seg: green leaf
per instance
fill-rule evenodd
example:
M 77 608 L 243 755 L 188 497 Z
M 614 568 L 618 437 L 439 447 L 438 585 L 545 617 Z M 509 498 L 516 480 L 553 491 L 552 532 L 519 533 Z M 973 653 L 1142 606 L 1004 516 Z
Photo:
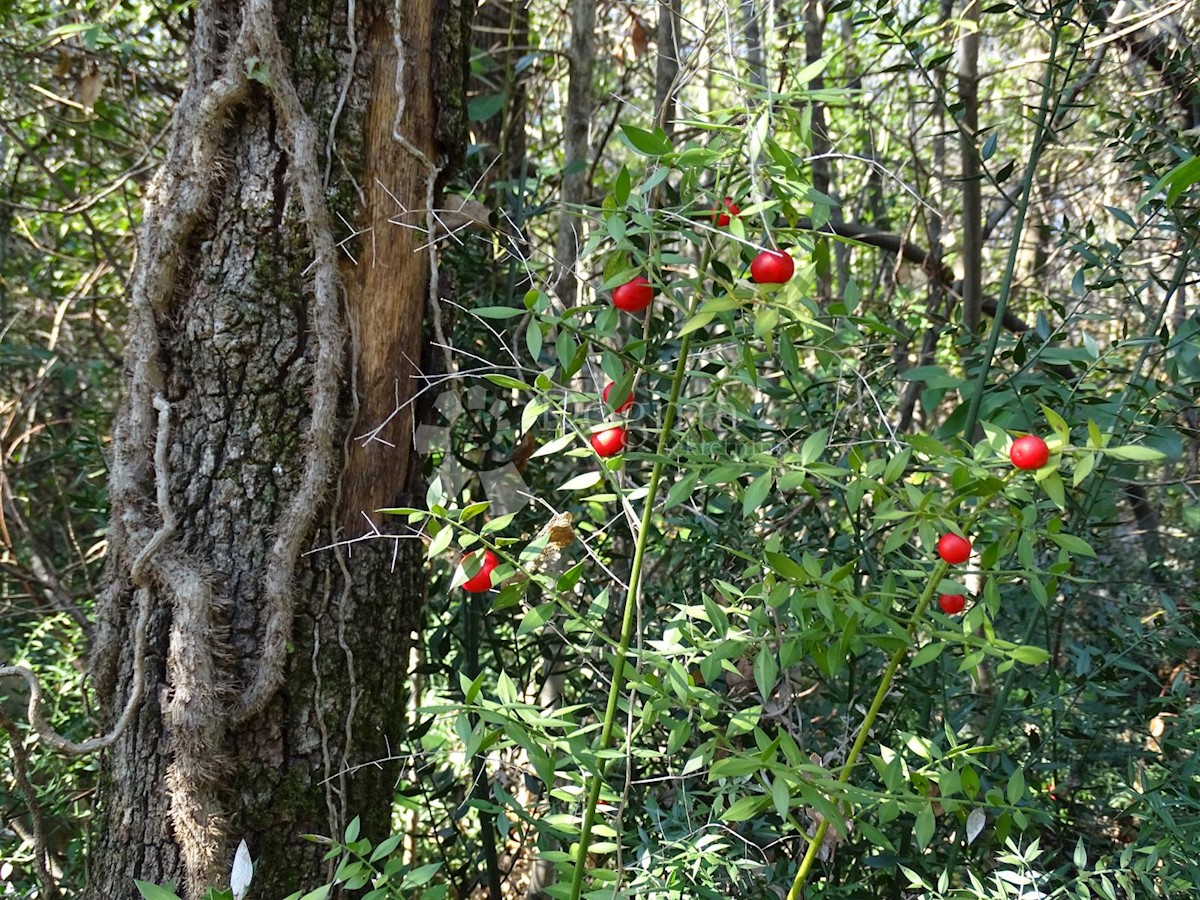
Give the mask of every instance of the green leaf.
M 804 85 L 816 78 L 826 69 L 829 63 L 829 58 L 823 57 L 807 65 L 797 73 L 791 77 L 791 82 L 796 85 Z
M 423 885 L 429 882 L 442 866 L 442 862 L 423 865 L 416 868 L 404 876 L 401 887 L 406 889 Z
M 674 161 L 679 168 L 710 168 L 721 160 L 722 154 L 718 151 L 702 147 L 691 147 L 680 153 Z
M 559 490 L 570 491 L 586 490 L 601 482 L 603 477 L 601 472 L 597 471 L 591 471 L 576 476 L 570 479 L 559 487 Z
M 1143 196 L 1137 205 L 1138 210 L 1144 208 L 1165 186 L 1167 189 L 1167 205 L 1171 206 L 1182 192 L 1200 180 L 1200 157 L 1193 156 L 1179 163 L 1160 178 Z
M 524 434 L 528 432 L 542 415 L 551 408 L 550 403 L 541 396 L 534 396 L 526 405 L 522 411 L 519 433 Z
M 513 377 L 497 373 L 490 373 L 482 376 L 487 380 L 496 385 L 503 388 L 518 390 L 531 390 L 530 386 L 522 381 Z
M 1106 448 L 1103 452 L 1118 459 L 1133 461 L 1156 461 L 1164 459 L 1166 454 L 1154 448 L 1144 445 L 1126 445 Z
M 1057 471 L 1050 471 L 1047 475 L 1036 478 L 1042 488 L 1059 509 L 1065 509 L 1065 490 L 1062 480 Z
M 622 124 L 621 129 L 626 141 L 631 148 L 640 154 L 651 157 L 662 156 L 671 152 L 672 148 L 669 138 L 662 129 L 657 128 L 652 132 L 635 126 Z
M 527 323 L 525 338 L 526 346 L 532 359 L 535 363 L 539 360 L 543 344 L 543 334 L 541 328 L 541 323 L 536 319 L 532 319 Z
M 905 441 L 915 450 L 930 457 L 947 457 L 952 455 L 945 445 L 928 435 L 924 434 L 914 434 L 904 437 Z
M 800 453 L 801 462 L 805 465 L 809 465 L 817 461 L 826 449 L 828 438 L 828 429 L 821 429 L 808 437 L 801 446 Z
M 472 314 L 483 318 L 494 319 L 506 319 L 524 315 L 527 311 L 525 309 L 502 307 L 483 307 L 471 310 Z
M 1056 412 L 1047 406 L 1043 404 L 1041 409 L 1048 423 L 1054 432 L 1061 440 L 1064 445 L 1070 443 L 1069 431 L 1069 427 L 1065 420 Z
M 773 473 L 768 472 L 756 478 L 746 489 L 743 499 L 742 509 L 743 517 L 748 517 L 759 508 L 766 498 L 770 491 L 774 481 Z
M 370 856 L 370 861 L 375 862 L 390 855 L 399 845 L 404 836 L 403 834 L 393 834 L 378 845 Z
M 914 835 L 919 849 L 925 849 L 931 840 L 935 830 L 936 824 L 931 804 L 927 803 L 921 810 L 916 819 L 914 827 Z
M 950 375 L 943 367 L 934 365 L 912 367 L 900 374 L 899 379 L 903 381 L 920 381 L 932 388 L 957 388 L 967 384 L 966 380 L 960 377 Z
M 693 492 L 699 478 L 699 472 L 691 471 L 673 485 L 669 491 L 663 506 L 664 511 L 688 499 Z
M 1076 867 L 1081 870 L 1085 868 L 1087 864 L 1087 854 L 1082 837 L 1081 835 L 1077 840 L 1077 844 L 1073 854 L 1073 862 Z
M 1072 474 L 1072 483 L 1073 487 L 1077 487 L 1090 475 L 1094 468 L 1097 454 L 1088 452 L 1078 456 Z
M 494 94 L 477 96 L 468 101 L 467 114 L 468 120 L 475 122 L 483 122 L 495 115 L 502 109 L 505 103 L 505 98 L 503 94 Z
M 1049 539 L 1054 543 L 1074 555 L 1078 555 L 1095 558 L 1095 552 L 1087 542 L 1081 538 L 1066 533 L 1048 534 Z
M 449 526 L 442 526 L 430 542 L 427 552 L 427 558 L 431 559 L 435 558 L 445 551 L 449 547 L 454 535 L 454 529 Z M 347 838 L 348 842 L 354 838 Z
M 553 601 L 535 607 L 527 611 L 522 618 L 518 628 L 518 636 L 540 629 L 552 618 L 556 610 L 557 606 Z
M 145 900 L 180 900 L 177 894 L 171 889 L 151 883 L 134 879 L 134 883 L 137 888 Z
M 754 677 L 761 696 L 764 702 L 769 701 L 778 675 L 778 664 L 774 651 L 765 644 L 756 655 L 753 666 Z
M 557 455 L 562 451 L 571 446 L 577 439 L 577 434 L 573 431 L 568 431 L 567 433 L 555 439 L 540 447 L 531 454 L 531 458 L 536 458 Z
M 772 783 L 771 792 L 772 801 L 775 811 L 781 819 L 787 820 L 787 816 L 790 803 L 790 791 L 786 781 L 783 777 L 777 775 Z
M 1012 773 L 1008 781 L 1006 789 L 1006 798 L 1009 804 L 1015 806 L 1025 794 L 1025 780 L 1023 769 L 1017 767 Z
M 938 641 L 926 645 L 919 650 L 910 663 L 910 668 L 916 668 L 921 666 L 938 658 L 941 654 L 945 647 L 944 642 Z
M 516 513 L 511 513 L 506 515 L 498 516 L 490 520 L 484 524 L 481 530 L 481 534 L 485 535 L 504 530 L 511 524 L 515 517 Z
M 986 140 L 980 154 L 983 161 L 989 160 L 994 155 L 998 141 L 998 132 L 993 132 Z
M 1048 651 L 1039 647 L 1026 645 L 1022 645 L 1012 649 L 1009 655 L 1017 661 L 1027 665 L 1039 665 L 1043 664 L 1049 660 L 1050 656 Z
M 579 348 L 569 331 L 562 330 L 557 337 L 555 344 L 555 353 L 560 365 L 565 369 L 569 366 L 575 357 Z
M 614 188 L 614 197 L 618 206 L 623 207 L 627 204 L 631 188 L 631 178 L 627 166 L 622 166 L 615 181 Z
M 766 551 L 765 556 L 768 563 L 774 571 L 788 580 L 806 582 L 810 580 L 808 573 L 798 564 L 788 556 L 779 552 Z
M 721 821 L 728 822 L 736 822 L 743 821 L 752 817 L 763 810 L 768 802 L 766 797 L 759 795 L 744 796 L 733 803 L 720 817 Z
M 711 322 L 714 317 L 714 313 L 708 312 L 699 312 L 688 320 L 679 331 L 678 336 L 681 337 L 706 326 Z
M 344 840 L 347 844 L 357 841 L 360 831 L 361 824 L 360 819 L 357 815 L 349 824 L 346 829 Z
M 472 504 L 463 509 L 459 515 L 459 522 L 462 523 L 469 521 L 487 509 L 490 505 L 490 501 L 481 501 Z

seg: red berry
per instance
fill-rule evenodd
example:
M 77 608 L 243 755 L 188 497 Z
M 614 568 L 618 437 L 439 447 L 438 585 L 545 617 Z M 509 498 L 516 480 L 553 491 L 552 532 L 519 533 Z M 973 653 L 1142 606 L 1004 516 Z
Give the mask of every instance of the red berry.
M 615 413 L 623 413 L 632 407 L 634 399 L 634 395 L 631 391 L 625 401 L 619 406 L 615 408 Z M 609 399 L 609 395 L 612 389 L 616 385 L 610 381 L 603 390 L 602 398 L 607 403 Z
M 947 615 L 954 615 L 960 613 L 965 607 L 966 600 L 964 595 L 958 594 L 941 594 L 939 597 L 939 604 L 942 612 Z
M 1037 470 L 1046 464 L 1049 458 L 1049 449 L 1046 443 L 1042 438 L 1035 435 L 1026 435 L 1015 440 L 1012 444 L 1010 451 L 1010 459 L 1014 466 L 1023 470 Z
M 629 312 L 635 312 L 643 310 L 649 306 L 653 299 L 654 290 L 646 278 L 641 276 L 637 276 L 627 283 L 616 288 L 612 296 L 613 304 L 619 309 Z
M 592 447 L 599 456 L 608 457 L 618 454 L 626 447 L 626 431 L 625 427 L 617 425 L 592 434 L 590 439 Z
M 477 573 L 462 584 L 464 590 L 471 593 L 487 592 L 492 586 L 491 572 L 499 565 L 499 560 L 495 553 L 490 550 L 484 550 L 482 563 Z
M 794 261 L 786 252 L 774 250 L 764 250 L 759 253 L 752 262 L 750 268 L 752 280 L 760 284 L 780 284 L 785 283 L 793 276 L 795 269 Z
M 937 552 L 944 561 L 951 564 L 957 564 L 965 562 L 969 559 L 971 551 L 971 542 L 953 533 L 948 533 L 941 536 L 937 543 Z
M 724 198 L 724 206 L 729 212 L 714 210 L 715 222 L 718 227 L 724 227 L 729 225 L 731 221 L 731 216 L 735 217 L 740 215 L 740 209 L 733 201 L 731 197 Z

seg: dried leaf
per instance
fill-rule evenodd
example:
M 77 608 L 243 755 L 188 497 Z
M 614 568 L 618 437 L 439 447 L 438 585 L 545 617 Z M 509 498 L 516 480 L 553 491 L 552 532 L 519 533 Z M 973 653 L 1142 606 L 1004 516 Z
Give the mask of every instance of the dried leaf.
M 844 841 L 845 837 L 840 831 L 835 823 L 830 822 L 824 834 L 821 846 L 818 852 L 818 858 L 823 862 L 829 861 L 834 855 L 838 845 Z M 814 807 L 806 807 L 805 812 L 811 822 L 807 832 L 810 837 L 814 837 L 824 818 Z M 853 830 L 853 822 L 847 818 L 846 823 L 849 830 Z
M 642 57 L 647 52 L 649 43 L 649 38 L 647 30 L 639 17 L 635 15 L 632 18 L 632 26 L 630 32 L 629 39 L 633 52 L 634 59 Z
M 79 101 L 86 111 L 90 112 L 101 94 L 103 83 L 103 78 L 98 68 L 93 67 L 79 81 L 78 87 Z

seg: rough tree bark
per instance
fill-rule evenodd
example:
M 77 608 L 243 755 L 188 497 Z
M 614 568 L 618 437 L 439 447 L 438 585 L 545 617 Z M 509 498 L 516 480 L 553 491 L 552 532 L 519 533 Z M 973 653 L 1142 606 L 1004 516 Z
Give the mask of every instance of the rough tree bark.
M 189 81 L 176 114 L 165 164 L 148 194 L 137 265 L 131 281 L 125 400 L 114 427 L 111 461 L 110 589 L 100 606 L 92 673 L 109 718 L 116 719 L 137 687 L 135 657 L 144 650 L 144 700 L 103 760 L 101 810 L 87 896 L 131 897 L 131 879 L 175 880 L 189 899 L 226 880 L 233 849 L 243 837 L 256 861 L 255 896 L 275 897 L 324 879 L 320 848 L 298 838 L 305 832 L 338 834 L 356 814 L 375 839 L 387 833 L 395 768 L 362 765 L 402 749 L 405 661 L 423 597 L 419 544 L 378 539 L 322 550 L 368 532 L 376 509 L 402 502 L 413 481 L 411 377 L 425 347 L 420 324 L 436 277 L 422 232 L 399 224 L 422 226 L 461 143 L 471 3 L 466 0 L 363 0 L 347 5 L 306 0 L 273 6 L 270 0 L 202 0 L 196 5 Z
M 562 211 L 559 221 L 555 252 L 557 276 L 556 291 L 561 301 L 568 306 L 576 305 L 578 285 L 575 272 L 578 250 L 585 237 L 579 207 L 586 202 L 589 189 L 588 164 L 591 155 L 590 128 L 593 111 L 593 69 L 595 55 L 596 0 L 574 0 L 571 6 L 571 45 L 568 54 L 570 65 L 567 105 L 564 120 L 564 170 L 561 194 Z
M 960 141 L 962 156 L 963 202 L 963 239 L 962 256 L 963 274 L 962 311 L 964 328 L 972 334 L 978 327 L 981 319 L 982 301 L 982 256 L 983 238 L 982 191 L 979 149 L 976 138 L 978 133 L 979 89 L 978 61 L 980 42 L 980 0 L 965 0 L 959 45 L 959 95 L 962 105 Z
M 656 31 L 655 116 L 656 122 L 669 136 L 673 134 L 678 111 L 678 79 L 680 67 L 680 29 L 682 21 L 681 0 L 666 0 L 659 4 Z

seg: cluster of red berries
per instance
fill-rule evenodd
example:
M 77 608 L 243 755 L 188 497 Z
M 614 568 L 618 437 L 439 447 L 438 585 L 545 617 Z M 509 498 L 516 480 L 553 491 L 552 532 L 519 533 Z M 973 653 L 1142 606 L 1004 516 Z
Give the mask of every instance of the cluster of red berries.
M 789 254 L 780 250 L 763 250 L 757 254 L 751 264 L 750 271 L 752 280 L 759 284 L 783 284 L 791 279 L 795 271 L 795 264 Z M 613 289 L 612 300 L 615 307 L 626 312 L 639 312 L 649 307 L 653 300 L 654 288 L 644 276 L 637 276 L 630 281 Z M 718 227 L 728 227 L 733 217 L 740 216 L 740 209 L 730 197 L 725 197 L 723 209 L 713 209 L 711 214 Z
M 1050 455 L 1048 445 L 1041 437 L 1034 435 L 1026 435 L 1013 441 L 1009 454 L 1010 460 L 1015 467 L 1022 470 L 1038 470 L 1047 463 Z M 960 564 L 968 560 L 972 550 L 970 541 L 954 533 L 948 533 L 941 536 L 937 544 L 937 551 L 942 560 L 952 565 Z M 940 594 L 939 605 L 943 613 L 954 616 L 965 608 L 966 598 L 962 594 Z
M 752 262 L 750 270 L 752 280 L 760 284 L 785 284 L 794 275 L 795 267 L 793 259 L 785 252 L 777 250 L 762 250 Z M 649 307 L 653 301 L 655 289 L 645 276 L 636 276 L 628 282 L 615 288 L 612 294 L 612 302 L 617 309 L 631 313 L 639 312 Z M 618 454 L 625 448 L 627 433 L 624 425 L 615 425 L 595 433 L 590 438 L 591 446 L 600 457 L 608 457 Z M 725 197 L 723 209 L 713 209 L 712 216 L 718 228 L 728 226 L 732 217 L 740 216 L 740 210 L 731 197 Z M 630 394 L 626 401 L 615 408 L 615 412 L 622 413 L 632 405 L 634 395 Z M 614 386 L 610 383 L 604 390 L 604 399 L 607 403 L 609 391 Z
M 611 457 L 619 453 L 626 447 L 627 427 L 618 424 L 610 426 L 592 434 L 590 440 L 591 445 L 596 453 L 603 458 Z M 615 406 L 614 411 L 618 414 L 624 413 L 633 406 L 634 396 L 631 391 L 620 405 Z M 602 398 L 606 405 L 610 405 L 609 396 L 615 384 L 610 381 L 603 390 Z
M 945 533 L 939 539 L 937 545 L 937 551 L 942 560 L 952 565 L 964 563 L 969 559 L 972 548 L 971 542 L 955 533 Z M 939 599 L 939 605 L 943 613 L 947 615 L 954 615 L 959 613 L 965 608 L 966 600 L 963 594 L 940 594 Z

